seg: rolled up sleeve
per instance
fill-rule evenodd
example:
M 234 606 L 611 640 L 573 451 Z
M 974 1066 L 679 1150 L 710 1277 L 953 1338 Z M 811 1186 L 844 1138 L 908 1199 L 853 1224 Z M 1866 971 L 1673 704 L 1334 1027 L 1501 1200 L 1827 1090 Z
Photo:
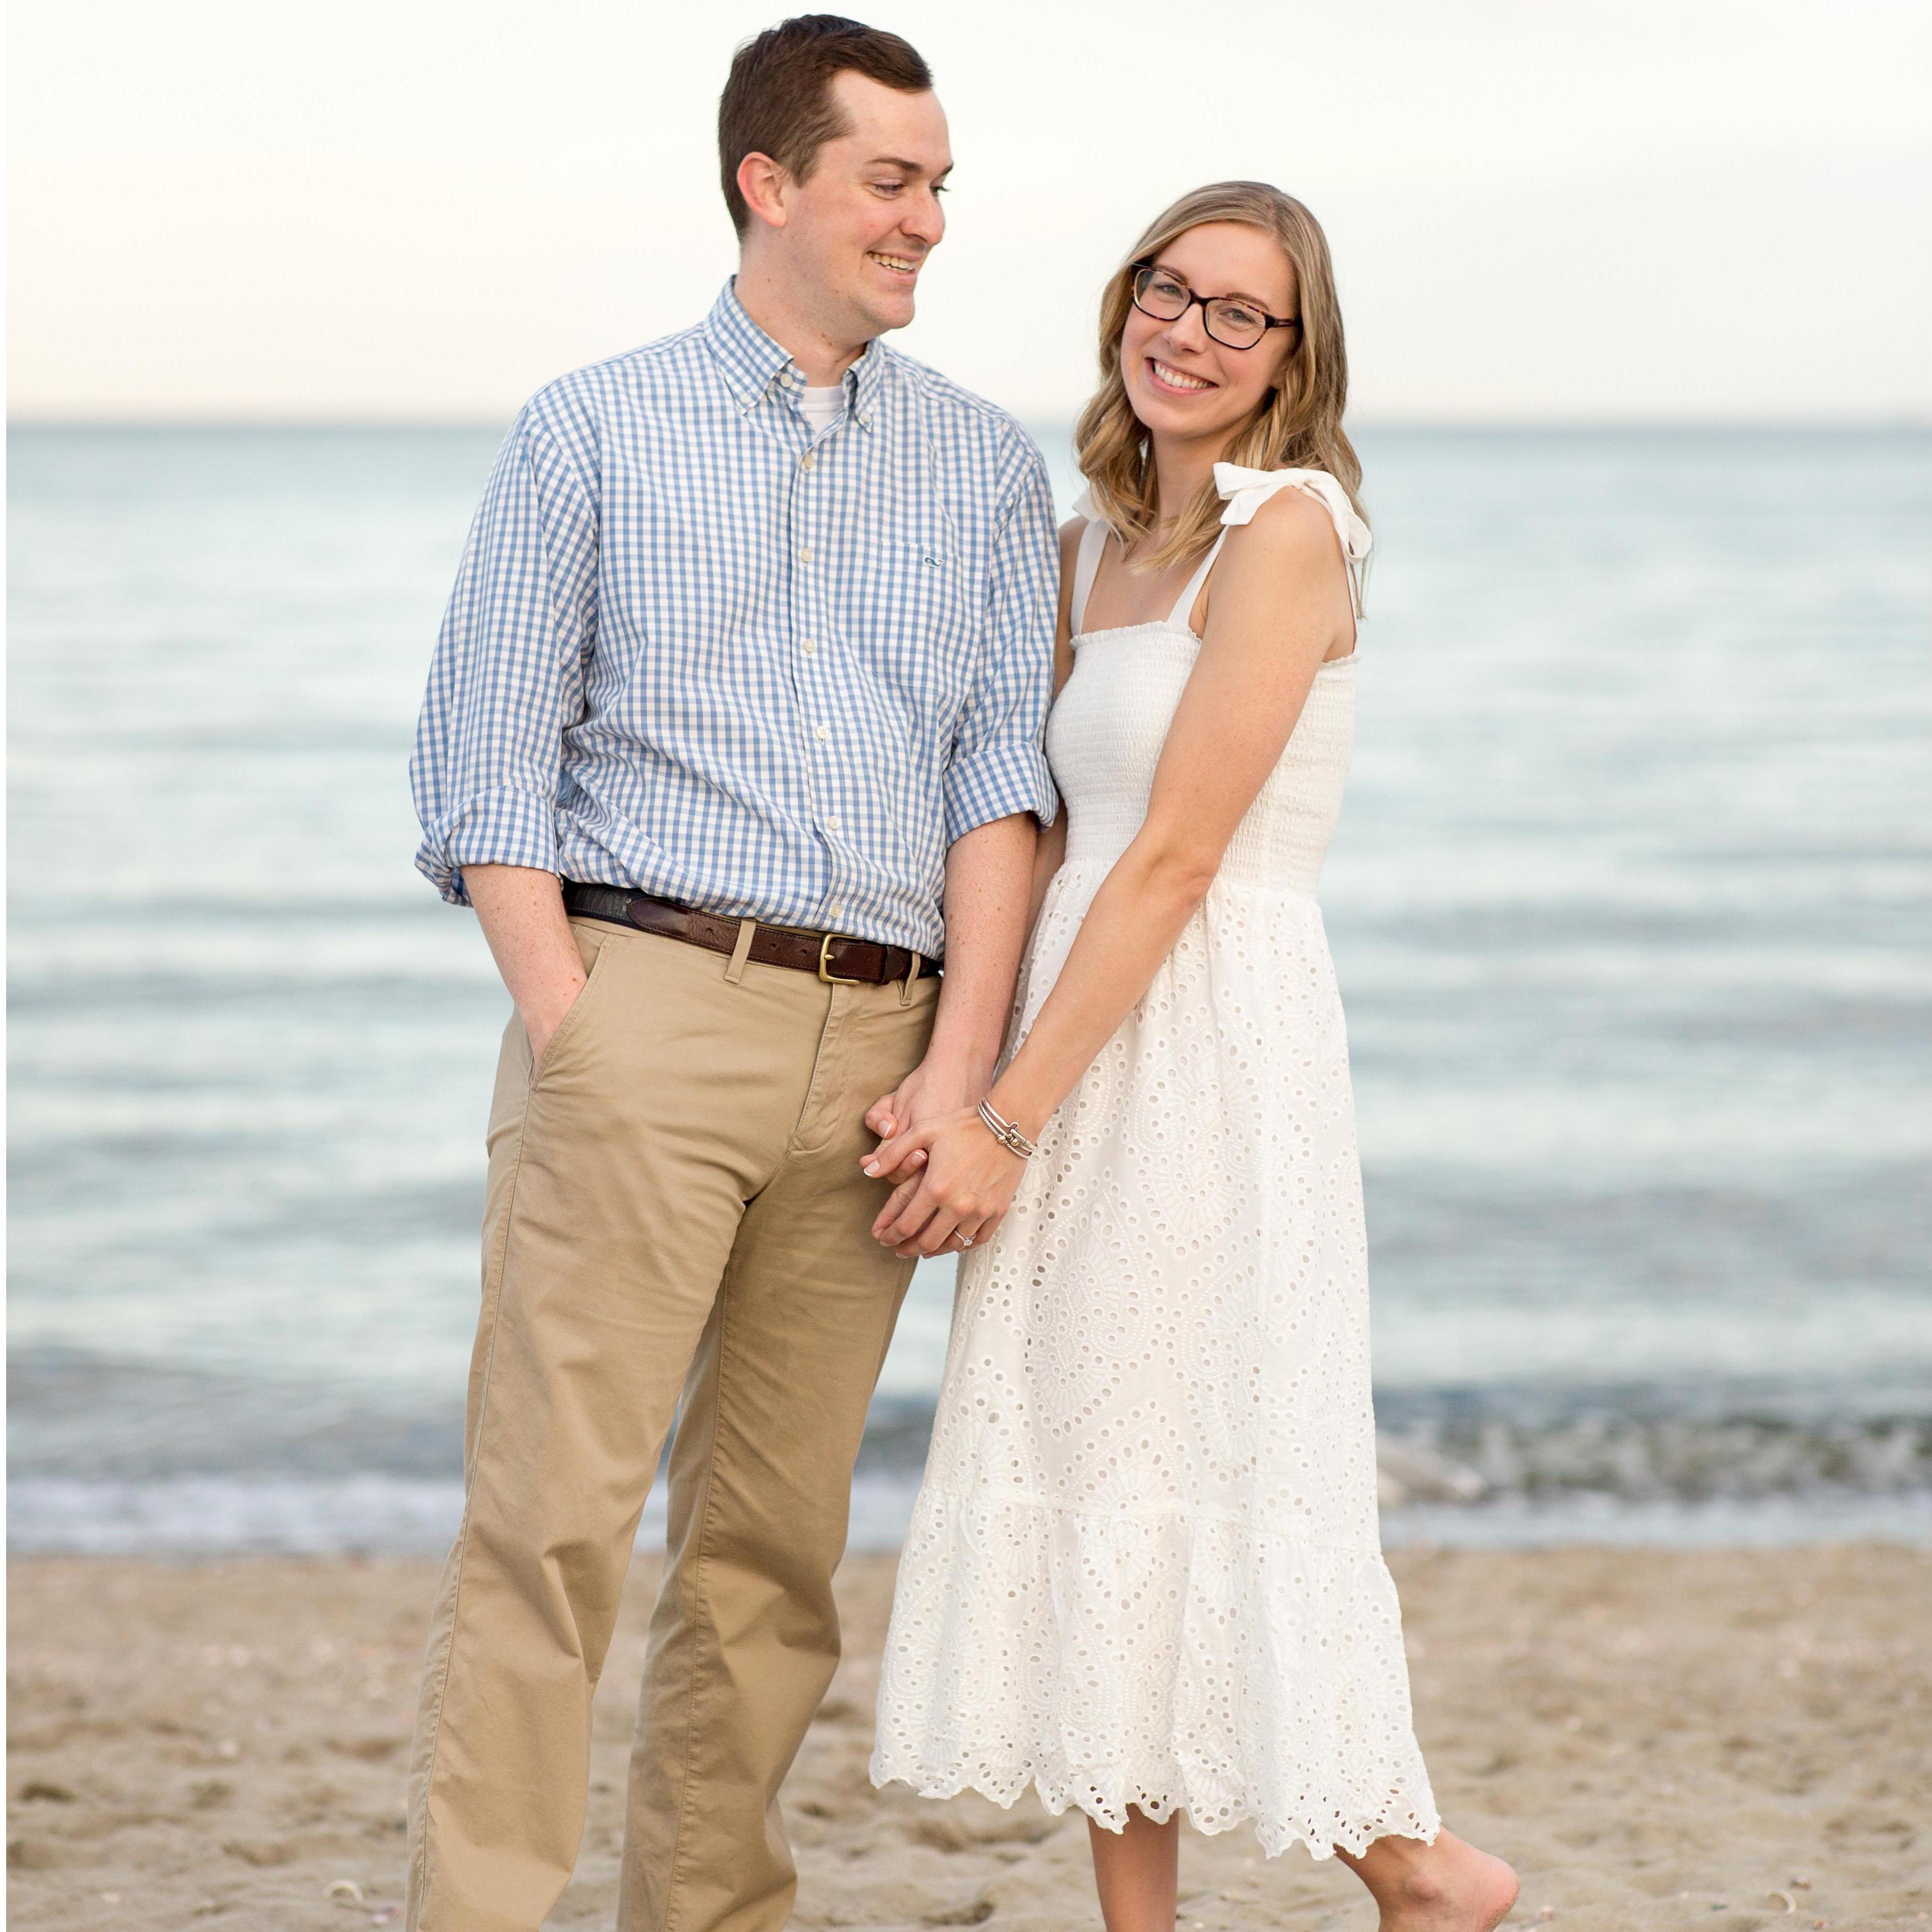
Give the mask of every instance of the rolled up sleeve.
M 522 412 L 500 449 L 471 530 L 434 654 L 410 766 L 412 793 L 424 835 L 415 862 L 450 903 L 468 904 L 463 867 L 491 863 L 558 870 L 557 806 L 564 731 L 582 718 L 585 665 L 596 640 L 598 521 L 593 452 L 539 418 L 535 403 Z
M 1043 748 L 1044 726 L 1052 697 L 1054 636 L 1058 599 L 1058 554 L 1051 490 L 1040 453 L 1015 433 L 1020 446 L 1018 479 L 996 536 L 988 584 L 986 627 L 973 688 L 961 712 L 945 779 L 945 837 L 949 845 L 976 826 L 1013 814 L 1030 812 L 1043 826 L 1053 821 L 1059 802 Z

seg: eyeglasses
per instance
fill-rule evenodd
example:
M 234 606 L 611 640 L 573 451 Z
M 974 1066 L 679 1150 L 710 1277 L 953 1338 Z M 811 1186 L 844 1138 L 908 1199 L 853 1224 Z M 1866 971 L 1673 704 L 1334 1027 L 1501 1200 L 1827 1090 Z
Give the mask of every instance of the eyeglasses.
M 1234 297 L 1208 297 L 1194 293 L 1183 278 L 1148 260 L 1132 264 L 1132 298 L 1134 306 L 1151 317 L 1166 322 L 1179 321 L 1195 304 L 1202 308 L 1206 334 L 1224 346 L 1244 350 L 1258 345 L 1269 329 L 1300 327 L 1299 318 L 1282 318 L 1268 314 L 1256 304 Z

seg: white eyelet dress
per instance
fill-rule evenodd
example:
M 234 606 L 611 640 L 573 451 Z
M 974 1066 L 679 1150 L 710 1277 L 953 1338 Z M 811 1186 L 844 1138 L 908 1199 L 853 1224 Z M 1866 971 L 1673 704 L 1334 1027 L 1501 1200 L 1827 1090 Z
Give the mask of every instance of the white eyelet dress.
M 1055 1814 L 1073 1804 L 1116 1831 L 1132 1805 L 1156 1820 L 1182 1809 L 1208 1833 L 1251 1820 L 1270 1856 L 1300 1840 L 1318 1858 L 1391 1834 L 1432 1839 L 1438 1820 L 1412 1726 L 1397 1598 L 1378 1545 L 1364 1218 L 1343 1017 L 1314 887 L 1339 810 L 1352 746 L 1354 660 L 1323 664 L 1282 755 L 1234 834 L 1210 890 L 1143 998 L 1045 1128 L 1006 1219 L 962 1260 L 930 1456 L 903 1554 L 881 1681 L 873 1777 L 939 1798 L 969 1788 L 1010 1804 L 1031 1783 Z M 1020 979 L 1010 1052 L 1038 1013 L 1097 887 L 1143 823 L 1157 757 L 1199 646 L 1186 621 L 1226 531 L 1166 620 L 1076 636 L 1075 667 L 1050 716 L 1047 748 L 1070 814 L 1066 860 L 1051 884 Z M 1278 488 L 1304 489 L 1330 508 L 1353 572 L 1369 542 L 1340 484 L 1322 471 L 1251 472 L 1217 465 L 1226 524 L 1243 523 Z M 1076 634 L 1106 536 L 1089 508 L 1072 604 Z

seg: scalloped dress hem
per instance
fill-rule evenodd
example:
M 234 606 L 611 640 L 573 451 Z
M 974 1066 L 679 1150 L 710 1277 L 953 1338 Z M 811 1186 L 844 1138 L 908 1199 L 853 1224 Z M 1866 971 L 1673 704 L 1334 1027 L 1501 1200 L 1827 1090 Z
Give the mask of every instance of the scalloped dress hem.
M 1014 1782 L 951 1774 L 924 1780 L 899 1772 L 880 1772 L 875 1766 L 868 1771 L 874 1789 L 900 1783 L 922 1799 L 944 1801 L 970 1792 L 1009 1810 L 1030 1789 L 1036 1792 L 1045 1809 L 1056 1819 L 1076 1808 L 1101 1828 L 1118 1835 L 1125 1829 L 1128 1808 L 1138 1809 L 1156 1824 L 1184 1814 L 1192 1828 L 1205 1836 L 1218 1836 L 1252 1824 L 1264 1856 L 1274 1859 L 1300 1844 L 1316 1862 L 1328 1860 L 1340 1852 L 1359 1858 L 1376 1842 L 1388 1837 L 1402 1837 L 1433 1844 L 1442 1826 L 1433 1814 L 1427 1821 L 1410 1817 L 1399 1822 L 1377 1821 L 1352 1834 L 1331 1838 L 1313 1826 L 1274 1823 L 1252 1810 L 1202 1822 L 1188 1797 L 1154 1797 L 1136 1792 L 1114 1806 L 1088 1802 L 1072 1790 L 1053 1788 L 1036 1772 L 1023 1773 Z

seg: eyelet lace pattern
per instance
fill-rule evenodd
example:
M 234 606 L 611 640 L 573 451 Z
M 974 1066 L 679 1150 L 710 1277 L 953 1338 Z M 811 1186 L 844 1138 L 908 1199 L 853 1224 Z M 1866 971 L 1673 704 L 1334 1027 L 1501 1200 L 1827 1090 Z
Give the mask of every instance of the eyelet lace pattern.
M 904 1552 L 884 1668 L 872 1776 L 938 1798 L 970 1787 L 1004 1804 L 1033 1784 L 1054 1813 L 1072 1805 L 1118 1830 L 1130 1805 L 1158 1820 L 1181 1809 L 1210 1833 L 1250 1821 L 1270 1856 L 1300 1840 L 1319 1858 L 1390 1834 L 1432 1838 L 1439 1822 L 1413 1731 L 1396 1597 L 1378 1546 L 1368 1346 L 1366 1247 L 1344 1022 L 1313 885 L 1339 809 L 1353 734 L 1353 660 L 1323 667 L 1283 757 L 1240 828 L 1209 895 L 1142 1000 L 1043 1131 L 1006 1220 L 962 1262 L 929 1464 Z M 1100 883 L 1144 818 L 1155 762 L 1198 644 L 1171 622 L 1088 634 L 1049 723 L 1048 749 L 1070 813 L 1069 854 L 1044 905 L 1015 1004 L 1015 1041 L 1032 1024 Z

